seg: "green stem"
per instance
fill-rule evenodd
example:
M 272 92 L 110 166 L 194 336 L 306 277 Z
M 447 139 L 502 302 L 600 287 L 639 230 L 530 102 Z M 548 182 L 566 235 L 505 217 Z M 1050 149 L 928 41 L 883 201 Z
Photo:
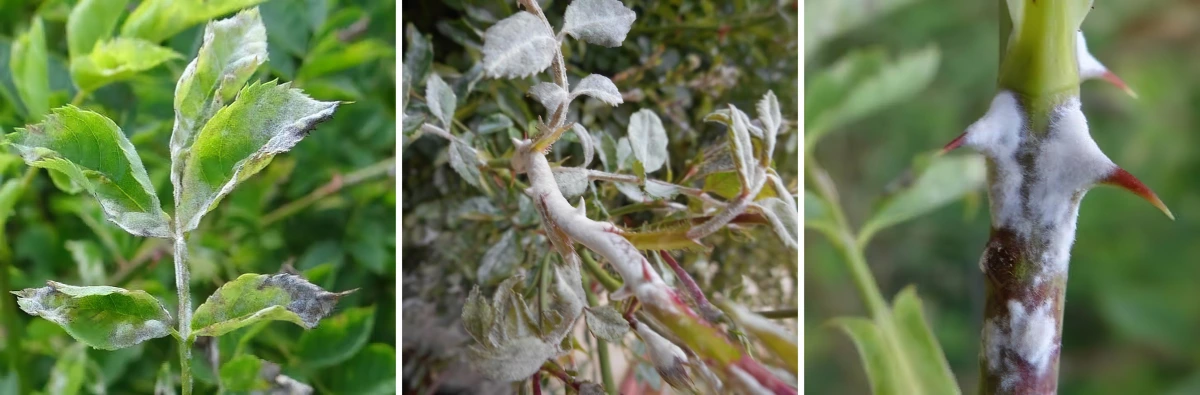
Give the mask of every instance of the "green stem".
M 584 264 L 585 270 L 599 282 L 607 291 L 612 292 L 617 290 L 622 285 L 622 281 L 615 278 L 608 274 L 598 262 L 593 259 L 589 251 L 581 250 L 579 252 Z
M 601 377 L 604 388 L 609 395 L 618 395 L 618 390 L 615 384 L 611 369 L 611 365 L 607 341 L 596 337 L 596 346 Z M 599 306 L 598 298 L 591 291 L 591 287 L 585 287 L 585 292 L 589 305 L 594 307 Z
M 841 251 L 845 257 L 853 279 L 863 300 L 872 316 L 878 319 L 889 315 L 887 303 L 880 292 L 867 264 L 862 250 L 849 226 L 837 197 L 836 190 L 828 176 L 815 160 L 809 157 L 805 166 L 809 173 L 810 179 L 814 180 L 818 194 L 823 198 L 830 207 L 837 227 L 831 240 Z
M 771 310 L 765 311 L 756 312 L 754 313 L 770 319 L 798 319 L 799 317 L 798 309 L 794 308 L 789 309 Z
M 337 177 L 303 197 L 297 200 L 288 203 L 269 213 L 263 217 L 262 226 L 265 227 L 286 218 L 343 189 L 386 174 L 394 173 L 395 167 L 395 158 L 392 157 L 350 173 L 343 177 Z
M 83 103 L 89 93 L 80 89 L 73 98 L 70 103 L 73 106 L 79 106 Z

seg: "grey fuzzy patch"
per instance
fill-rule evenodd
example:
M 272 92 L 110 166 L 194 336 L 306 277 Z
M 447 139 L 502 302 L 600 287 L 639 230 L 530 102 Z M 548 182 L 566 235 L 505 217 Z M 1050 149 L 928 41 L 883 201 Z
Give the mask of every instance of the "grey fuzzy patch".
M 316 326 L 319 321 L 332 313 L 338 299 L 343 296 L 356 291 L 357 289 L 338 293 L 328 292 L 309 282 L 300 276 L 285 273 L 267 276 L 259 287 L 277 287 L 287 292 L 291 301 L 285 308 L 298 315 L 304 323 L 306 327 L 310 329 Z

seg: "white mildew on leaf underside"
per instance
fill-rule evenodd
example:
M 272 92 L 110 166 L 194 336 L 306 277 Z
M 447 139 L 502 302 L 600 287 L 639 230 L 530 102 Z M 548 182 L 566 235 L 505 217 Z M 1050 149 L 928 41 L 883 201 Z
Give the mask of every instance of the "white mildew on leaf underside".
M 1022 303 L 1016 300 L 1011 300 L 1007 303 L 1009 315 L 1006 322 L 996 322 L 996 318 L 985 322 L 983 334 L 989 371 L 1001 373 L 1001 389 L 1008 389 L 1019 380 L 1019 372 L 1014 361 L 1004 359 L 1004 351 L 1008 350 L 1034 368 L 1034 374 L 1044 374 L 1059 346 L 1055 340 L 1058 328 L 1051 301 L 1045 302 L 1032 311 L 1028 311 Z
M 483 63 L 486 74 L 493 77 L 520 78 L 540 72 L 550 66 L 559 44 L 550 30 L 537 16 L 527 12 L 519 12 L 490 27 L 484 34 Z

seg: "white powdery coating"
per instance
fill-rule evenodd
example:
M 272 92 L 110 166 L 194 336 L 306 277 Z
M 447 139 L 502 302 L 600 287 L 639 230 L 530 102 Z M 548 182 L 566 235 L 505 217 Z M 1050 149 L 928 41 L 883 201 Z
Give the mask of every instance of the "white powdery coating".
M 569 199 L 580 196 L 587 190 L 588 185 L 588 171 L 582 168 L 568 167 L 561 167 L 553 169 L 553 175 L 556 183 L 560 191 L 565 198 Z
M 425 95 L 427 105 L 431 113 L 440 120 L 448 130 L 451 126 L 450 124 L 453 119 L 456 106 L 456 98 L 453 91 L 438 74 L 434 73 L 427 80 Z
M 572 130 L 577 136 L 583 149 L 584 153 L 583 163 L 580 166 L 580 168 L 587 168 L 590 164 L 595 154 L 595 144 L 593 138 L 585 128 L 577 123 L 572 126 Z M 601 155 L 605 155 L 604 154 L 601 150 Z
M 110 343 L 121 346 L 137 344 L 147 340 L 167 336 L 170 328 L 169 323 L 157 320 L 146 320 L 137 325 L 126 323 L 117 326 L 109 337 Z
M 1016 98 L 1011 92 L 1001 91 L 995 96 L 987 113 L 967 129 L 962 144 L 985 155 L 996 170 L 991 173 L 995 178 L 990 181 L 989 200 L 993 224 L 997 227 L 1018 230 L 1029 227 L 1015 222 L 1021 217 L 1021 186 L 1023 179 L 1022 169 L 1016 158 L 1016 154 L 1025 134 L 1026 123 Z
M 586 42 L 607 47 L 615 47 L 621 45 L 636 18 L 635 12 L 627 8 L 619 0 L 575 0 L 568 6 L 564 16 L 563 32 Z
M 540 72 L 550 66 L 559 44 L 547 25 L 535 15 L 527 12 L 519 12 L 490 27 L 484 34 L 483 60 L 484 70 L 487 75 L 493 77 L 520 78 Z
M 1080 108 L 1078 97 L 1073 97 L 1058 107 L 1051 115 L 1051 123 L 1046 137 L 1040 143 L 1034 159 L 1034 169 L 1043 169 L 1028 187 L 1028 218 L 1035 221 L 1032 235 L 1034 244 L 1047 246 L 1037 258 L 1048 271 L 1061 272 L 1066 271 L 1071 246 L 1073 242 L 1080 199 L 1089 188 L 1118 167 L 1101 151 L 1089 134 L 1087 122 Z
M 570 99 L 572 100 L 581 95 L 588 95 L 612 106 L 616 106 L 624 102 L 620 92 L 613 82 L 608 78 L 604 76 L 595 74 L 591 74 L 581 80 L 570 94 Z
M 687 356 L 682 349 L 655 332 L 646 325 L 638 322 L 636 330 L 638 335 L 645 344 L 653 362 L 656 367 L 673 367 L 687 360 Z
M 642 162 L 646 173 L 657 171 L 666 163 L 668 156 L 667 146 L 668 140 L 662 121 L 654 112 L 648 109 L 643 109 L 631 115 L 627 129 L 629 145 L 635 158 Z
M 1033 367 L 1035 375 L 1044 375 L 1058 346 L 1055 340 L 1057 333 L 1057 324 L 1050 300 L 1045 302 L 1032 311 L 1028 311 L 1023 304 L 1016 300 L 1010 300 L 1007 304 L 1009 314 L 1007 324 L 993 320 L 984 321 L 983 339 L 989 370 L 1001 374 L 1001 389 L 1011 388 L 1019 379 L 1019 373 L 1012 362 L 1004 359 L 1003 351 L 1009 350 Z
M 1101 76 L 1108 72 L 1107 68 L 1094 57 L 1088 50 L 1085 38 L 1082 31 L 1077 31 L 1076 53 L 1079 65 L 1079 75 L 1081 80 L 1096 78 Z
M 567 92 L 559 85 L 547 82 L 542 82 L 530 88 L 528 95 L 539 101 L 547 110 L 548 114 L 553 114 L 568 96 Z
M 761 384 L 754 377 L 737 366 L 730 366 L 728 370 L 730 371 L 732 379 L 736 380 L 737 384 L 739 384 L 741 388 L 747 391 L 751 394 L 760 395 L 770 395 L 774 393 Z

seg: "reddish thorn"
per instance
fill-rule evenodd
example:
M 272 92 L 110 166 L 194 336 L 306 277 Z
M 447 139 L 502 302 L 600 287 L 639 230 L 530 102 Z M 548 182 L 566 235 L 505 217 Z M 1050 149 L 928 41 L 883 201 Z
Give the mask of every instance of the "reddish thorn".
M 1115 74 L 1110 71 L 1106 71 L 1101 77 L 1105 80 L 1122 90 L 1126 93 L 1135 99 L 1139 97 L 1126 83 Z
M 963 144 L 966 135 L 965 131 L 964 133 L 957 137 L 941 149 L 937 155 L 942 155 L 957 148 Z
M 1104 179 L 1101 182 L 1105 184 L 1116 186 L 1125 189 L 1146 200 L 1160 210 L 1172 220 L 1174 220 L 1174 216 L 1156 194 L 1136 178 L 1125 170 L 1118 167 Z

